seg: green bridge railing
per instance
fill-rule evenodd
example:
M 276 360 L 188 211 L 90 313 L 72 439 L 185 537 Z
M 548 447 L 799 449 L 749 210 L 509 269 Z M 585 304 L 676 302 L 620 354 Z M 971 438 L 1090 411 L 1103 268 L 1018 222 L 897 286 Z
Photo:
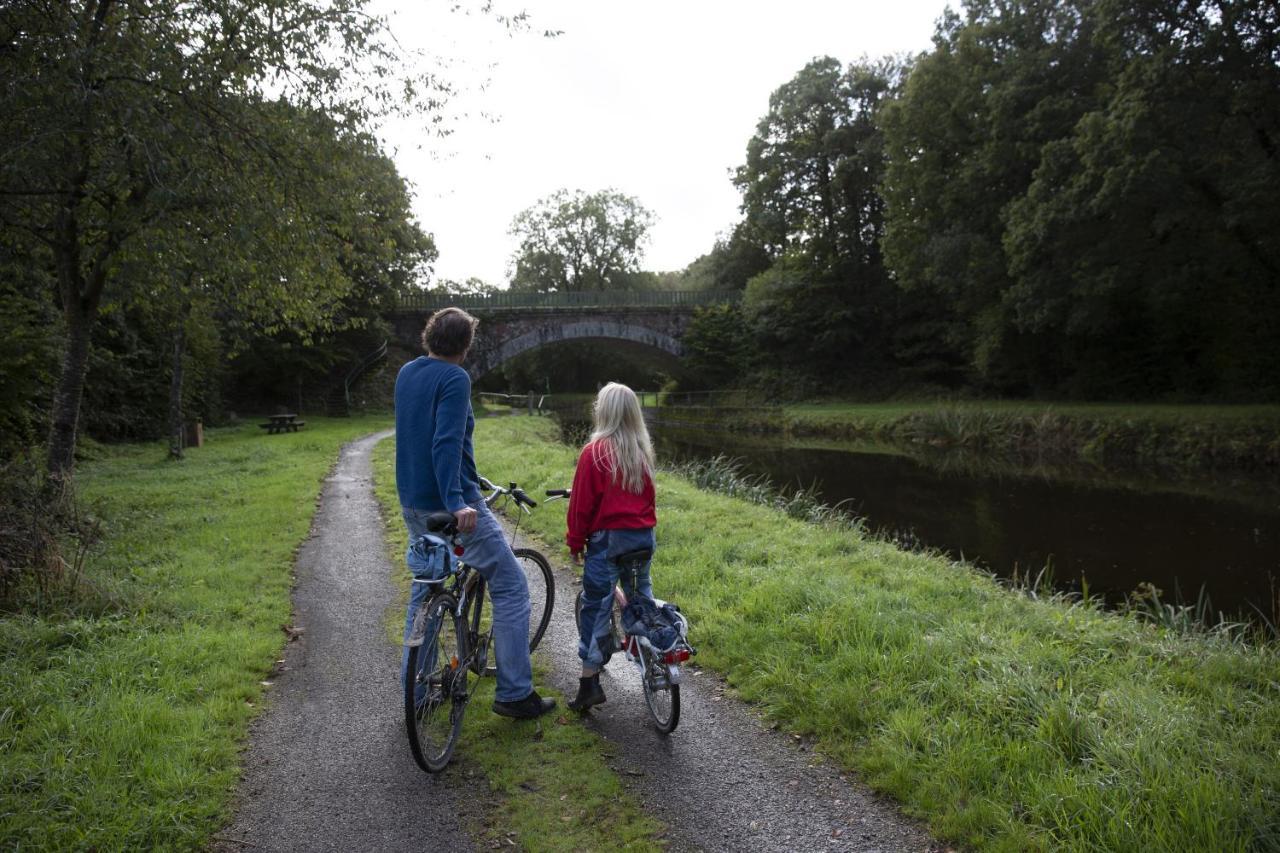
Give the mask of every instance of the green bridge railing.
M 471 310 L 597 308 L 663 308 L 690 307 L 737 302 L 742 296 L 739 291 L 609 291 L 587 292 L 535 293 L 505 291 L 489 295 L 456 295 L 425 293 L 403 296 L 398 300 L 397 310 L 402 312 L 434 310 L 450 306 Z

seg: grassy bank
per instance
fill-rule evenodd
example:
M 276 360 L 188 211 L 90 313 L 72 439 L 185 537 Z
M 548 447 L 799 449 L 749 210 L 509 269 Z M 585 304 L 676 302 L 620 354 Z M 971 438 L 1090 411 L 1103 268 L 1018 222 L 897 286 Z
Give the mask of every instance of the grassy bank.
M 588 729 L 564 705 L 566 698 L 545 687 L 546 681 L 535 673 L 541 694 L 558 696 L 559 710 L 540 721 L 515 723 L 490 712 L 494 679 L 481 679 L 468 711 L 458 752 L 447 773 L 457 778 L 477 772 L 487 781 L 492 798 L 483 815 L 483 823 L 471 828 L 476 837 L 502 847 L 512 842 L 527 851 L 650 850 L 661 848 L 662 825 L 639 810 L 607 763 L 612 747 Z M 408 573 L 403 568 L 408 535 L 399 514 L 394 468 L 394 439 L 382 442 L 374 452 L 375 490 L 384 512 L 388 547 L 403 599 L 386 617 L 393 642 L 399 643 L 408 595 Z M 555 619 L 571 618 L 570 591 L 558 590 Z M 542 670 L 542 654 L 535 652 L 535 670 Z
M 1139 405 L 1135 404 L 1052 404 L 1014 401 L 970 401 L 862 404 L 833 401 L 787 405 L 776 428 L 797 436 L 876 440 L 967 449 L 1012 457 L 1082 460 L 1111 465 L 1152 465 L 1175 468 L 1259 471 L 1280 470 L 1280 406 Z
M 790 730 L 812 735 L 829 755 L 896 798 L 946 838 L 992 850 L 1121 850 L 1214 851 L 1280 849 L 1280 649 L 1243 647 L 1211 636 L 1184 636 L 1086 606 L 1020 597 L 974 571 L 933 556 L 905 553 L 855 532 L 799 522 L 777 510 L 698 490 L 675 476 L 659 477 L 659 549 L 654 567 L 655 588 L 690 613 L 701 662 L 722 671 L 743 696 Z M 569 484 L 575 453 L 551 440 L 553 425 L 531 418 L 485 420 L 477 430 L 477 457 L 491 477 L 519 480 L 531 490 Z M 561 511 L 536 511 L 531 521 L 548 542 L 559 542 L 564 529 Z
M 80 497 L 103 521 L 106 539 L 89 557 L 85 575 L 95 590 L 62 614 L 0 616 L 0 845 L 8 849 L 200 849 L 221 823 L 237 776 L 237 750 L 282 645 L 290 615 L 291 569 L 295 550 L 308 531 L 322 481 L 343 442 L 387 424 L 383 419 L 310 419 L 302 432 L 267 437 L 255 424 L 208 431 L 206 447 L 189 450 L 186 462 L 169 463 L 162 443 L 105 448 L 79 471 Z

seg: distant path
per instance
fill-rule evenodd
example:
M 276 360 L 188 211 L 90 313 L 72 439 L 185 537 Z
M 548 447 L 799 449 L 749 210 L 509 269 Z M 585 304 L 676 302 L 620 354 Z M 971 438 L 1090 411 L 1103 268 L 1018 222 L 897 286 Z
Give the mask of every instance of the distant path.
M 588 725 L 609 741 L 616 757 L 609 761 L 631 792 L 640 798 L 646 812 L 667 824 L 673 849 L 777 851 L 945 851 L 918 822 L 903 816 L 896 806 L 814 756 L 809 747 L 785 733 L 768 729 L 747 705 L 727 694 L 725 682 L 708 671 L 687 670 L 681 689 L 681 718 L 675 733 L 663 737 L 650 725 L 636 668 L 619 654 L 608 664 L 600 680 L 609 700 L 591 711 Z M 576 574 L 561 565 L 556 570 L 556 610 L 537 655 L 552 666 L 551 683 L 571 698 L 576 692 L 580 665 L 576 655 L 577 637 L 573 622 L 573 600 L 580 590 Z M 655 594 L 662 595 L 661 572 L 654 572 Z M 691 641 L 697 646 L 697 623 L 691 627 Z
M 298 555 L 293 619 L 303 633 L 284 650 L 285 664 L 267 694 L 269 706 L 253 727 L 234 823 L 216 834 L 215 849 L 222 851 L 373 851 L 471 850 L 472 843 L 457 819 L 450 775 L 428 776 L 412 762 L 404 732 L 396 648 L 387 642 L 382 615 L 395 600 L 378 507 L 372 493 L 371 450 L 389 431 L 359 439 L 343 448 L 337 466 L 326 481 L 311 533 Z

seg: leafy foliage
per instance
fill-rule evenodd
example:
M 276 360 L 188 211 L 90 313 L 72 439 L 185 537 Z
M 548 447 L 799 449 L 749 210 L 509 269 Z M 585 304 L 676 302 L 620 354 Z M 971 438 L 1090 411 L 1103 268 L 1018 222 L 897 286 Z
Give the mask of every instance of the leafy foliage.
M 257 270 L 260 288 L 236 291 L 253 309 L 268 305 L 282 324 L 322 327 L 331 306 L 345 291 L 347 279 L 308 246 L 332 234 L 321 204 L 312 207 L 311 189 L 323 190 L 327 158 L 312 143 L 318 138 L 351 139 L 370 117 L 396 108 L 405 93 L 425 92 L 430 80 L 408 78 L 381 19 L 367 13 L 367 0 L 237 0 L 213 5 L 175 0 L 99 0 L 77 5 L 50 5 L 26 0 L 6 6 L 0 22 L 0 111 L 7 117 L 0 129 L 0 192 L 6 200 L 0 225 L 41 246 L 65 320 L 64 357 L 53 400 L 48 462 L 59 478 L 71 472 L 93 327 L 105 302 L 127 300 L 136 281 L 127 274 L 144 256 L 158 262 L 151 285 L 178 295 L 191 279 L 183 272 L 253 241 L 267 224 L 281 254 L 295 262 L 288 276 Z M 259 258 L 233 253 L 227 260 L 244 270 Z M 320 115 L 333 127 L 317 136 L 307 122 Z M 156 244 L 170 244 L 178 258 L 156 257 Z M 177 242 L 163 238 L 190 229 L 200 236 Z
M 1280 258 L 1273 231 L 1260 226 L 1278 217 L 1277 107 L 1276 11 L 1257 3 L 1191 4 L 1141 0 L 1083 3 L 1072 0 L 1021 0 L 1016 4 L 965 3 L 964 13 L 943 18 L 932 51 L 915 62 L 900 97 L 882 113 L 890 160 L 882 190 L 889 204 L 884 249 L 901 285 L 929 293 L 950 309 L 953 337 L 985 383 L 1009 391 L 1099 396 L 1182 394 L 1268 397 L 1275 394 L 1277 324 L 1280 317 L 1275 285 Z
M 868 377 L 936 389 L 959 386 L 1012 395 L 1112 398 L 1275 399 L 1280 393 L 1280 239 L 1271 224 L 1280 220 L 1280 17 L 1273 4 L 1160 0 L 969 0 L 938 22 L 933 49 L 905 63 L 815 59 L 775 92 L 735 176 L 744 216 L 726 240 L 685 270 L 686 281 L 719 284 L 744 245 L 768 260 L 748 273 L 744 319 L 757 339 L 761 357 L 833 389 L 868 386 Z
M 540 292 L 587 291 L 626 288 L 632 274 L 638 273 L 643 248 L 653 216 L 637 199 L 612 190 L 589 193 L 561 189 L 514 217 L 510 232 L 521 240 L 513 261 L 512 289 Z
M 740 242 L 751 240 L 771 263 L 747 282 L 742 317 L 760 352 L 756 362 L 767 381 L 784 384 L 793 393 L 809 390 L 815 378 L 840 386 L 867 385 L 891 357 L 888 321 L 899 298 L 882 261 L 883 204 L 878 187 L 884 164 L 881 134 L 874 118 L 892 92 L 898 73 L 893 62 L 857 63 L 846 68 L 830 57 L 813 61 L 771 96 L 769 110 L 748 145 L 746 163 L 735 176 L 743 195 L 744 220 L 734 236 Z

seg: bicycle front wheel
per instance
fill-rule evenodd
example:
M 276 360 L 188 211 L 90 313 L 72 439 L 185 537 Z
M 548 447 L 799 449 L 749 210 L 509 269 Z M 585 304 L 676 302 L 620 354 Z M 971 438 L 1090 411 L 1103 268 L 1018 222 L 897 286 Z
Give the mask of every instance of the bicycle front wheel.
M 551 567 L 547 559 L 540 553 L 532 549 L 517 548 L 513 552 L 525 575 L 530 598 L 529 639 L 530 652 L 536 649 L 544 634 L 551 618 L 555 597 L 554 579 Z
M 466 627 L 463 619 L 455 615 L 456 601 L 451 594 L 443 593 L 432 597 L 425 605 L 423 642 L 419 646 L 410 646 L 404 696 L 407 732 L 415 762 L 426 772 L 439 772 L 447 765 L 460 736 L 463 717 L 469 696 L 469 671 L 466 665 L 464 638 Z
M 670 683 L 670 672 L 667 665 L 658 661 L 656 655 L 646 648 L 641 647 L 641 654 L 644 659 L 643 691 L 648 711 L 657 728 L 661 733 L 668 734 L 674 731 L 679 721 L 680 711 L 680 696 L 679 685 Z

